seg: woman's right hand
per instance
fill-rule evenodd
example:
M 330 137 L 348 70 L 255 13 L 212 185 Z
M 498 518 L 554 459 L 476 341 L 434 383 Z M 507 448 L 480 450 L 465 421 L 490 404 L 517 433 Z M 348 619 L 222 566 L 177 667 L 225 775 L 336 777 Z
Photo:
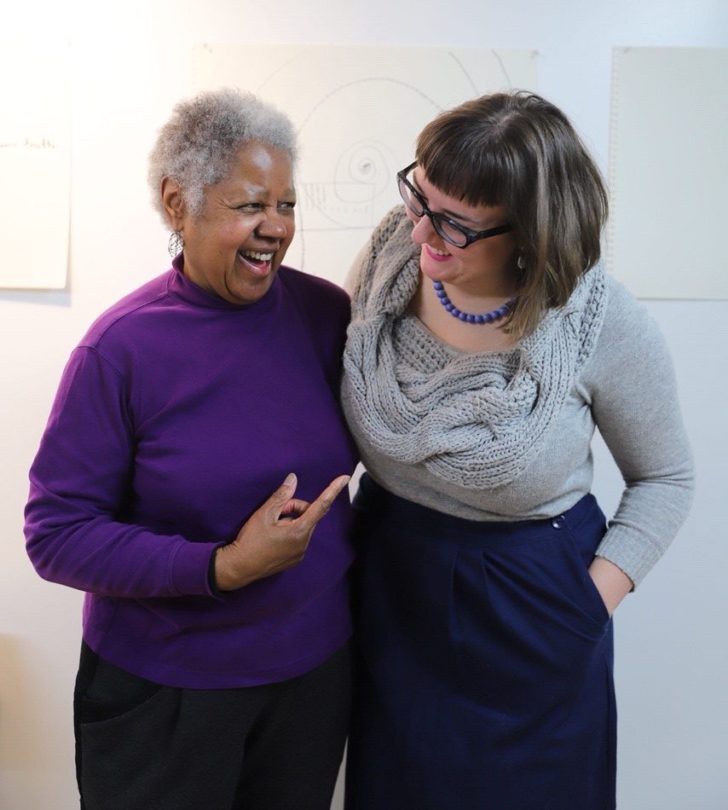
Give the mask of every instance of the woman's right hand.
M 297 482 L 296 474 L 290 473 L 282 484 L 256 512 L 244 523 L 233 542 L 217 549 L 215 560 L 215 575 L 218 588 L 222 591 L 236 590 L 254 581 L 271 575 L 297 565 L 303 558 L 315 527 L 328 511 L 335 499 L 349 482 L 350 477 L 346 475 L 339 476 L 330 483 L 314 502 L 309 502 L 294 498 Z

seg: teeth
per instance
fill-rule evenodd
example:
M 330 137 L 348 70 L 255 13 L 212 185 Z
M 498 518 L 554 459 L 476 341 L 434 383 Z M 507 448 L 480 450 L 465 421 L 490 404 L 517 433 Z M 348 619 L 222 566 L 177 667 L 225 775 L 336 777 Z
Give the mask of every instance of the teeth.
M 250 257 L 259 261 L 270 261 L 274 255 L 273 252 L 266 252 L 266 253 L 254 251 L 242 251 L 242 255 L 245 256 Z
M 449 252 L 440 250 L 428 245 L 429 249 L 434 253 L 438 255 L 447 256 L 445 255 L 450 255 Z

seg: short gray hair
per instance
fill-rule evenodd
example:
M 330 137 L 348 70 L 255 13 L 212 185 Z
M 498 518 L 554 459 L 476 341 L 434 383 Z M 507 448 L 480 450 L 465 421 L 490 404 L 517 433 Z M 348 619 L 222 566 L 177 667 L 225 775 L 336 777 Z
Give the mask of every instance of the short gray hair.
M 204 202 L 204 189 L 226 178 L 230 172 L 232 161 L 240 147 L 251 141 L 258 141 L 285 152 L 295 165 L 297 148 L 295 130 L 289 118 L 273 106 L 261 100 L 251 93 L 228 88 L 204 92 L 188 100 L 183 100 L 176 105 L 170 118 L 160 131 L 149 158 L 148 180 L 152 193 L 152 202 L 164 221 L 168 224 L 160 193 L 163 177 L 171 177 L 179 184 L 187 210 L 194 216 L 200 215 Z

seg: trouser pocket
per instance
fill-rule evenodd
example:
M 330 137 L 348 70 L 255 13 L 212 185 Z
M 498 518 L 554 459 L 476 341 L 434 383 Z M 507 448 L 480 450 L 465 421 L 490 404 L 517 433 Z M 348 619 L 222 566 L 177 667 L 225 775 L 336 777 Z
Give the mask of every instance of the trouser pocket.
M 142 705 L 165 687 L 128 672 L 106 661 L 100 657 L 84 643 L 82 647 L 81 657 L 74 695 L 74 708 L 76 723 L 81 724 L 105 721 L 120 717 Z

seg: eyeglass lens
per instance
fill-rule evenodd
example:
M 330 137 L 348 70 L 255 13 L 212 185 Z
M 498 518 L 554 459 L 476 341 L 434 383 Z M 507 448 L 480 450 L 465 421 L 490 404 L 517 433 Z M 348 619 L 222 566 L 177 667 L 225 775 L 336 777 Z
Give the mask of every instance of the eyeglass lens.
M 415 216 L 420 217 L 426 212 L 429 217 L 436 232 L 446 241 L 455 246 L 465 246 L 468 240 L 466 234 L 446 218 L 436 213 L 431 212 L 425 208 L 422 201 L 411 185 L 411 181 L 400 176 L 398 182 L 400 194 L 406 205 Z
M 417 216 L 422 216 L 424 209 L 422 203 L 418 198 L 411 187 L 407 179 L 400 176 L 398 179 L 399 192 L 403 200 L 409 209 Z

